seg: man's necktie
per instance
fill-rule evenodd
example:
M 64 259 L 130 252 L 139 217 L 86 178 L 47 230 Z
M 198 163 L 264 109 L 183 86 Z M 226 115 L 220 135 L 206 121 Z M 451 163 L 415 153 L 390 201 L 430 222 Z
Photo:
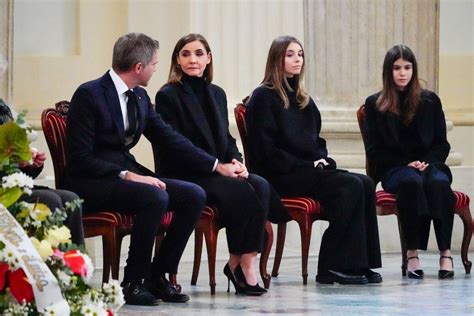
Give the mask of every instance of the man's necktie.
M 126 94 L 128 98 L 127 105 L 127 114 L 129 123 L 129 127 L 127 131 L 126 132 L 126 136 L 129 137 L 133 136 L 135 134 L 137 127 L 137 102 L 135 93 L 131 90 L 129 90 L 124 93 Z

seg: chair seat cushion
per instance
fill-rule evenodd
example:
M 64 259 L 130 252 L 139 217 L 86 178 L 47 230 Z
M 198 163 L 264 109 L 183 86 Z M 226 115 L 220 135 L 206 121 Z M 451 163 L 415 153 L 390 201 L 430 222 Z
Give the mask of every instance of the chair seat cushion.
M 469 196 L 466 194 L 462 192 L 457 191 L 453 191 L 456 197 L 456 200 L 455 209 L 459 209 L 464 207 L 469 206 L 470 200 Z
M 321 212 L 321 207 L 319 202 L 311 198 L 301 197 L 298 197 L 294 198 L 282 198 L 281 200 L 284 206 L 290 211 L 298 211 L 313 214 L 313 213 L 318 214 Z
M 173 215 L 174 213 L 170 211 L 169 211 L 167 212 L 166 212 L 162 220 L 160 225 L 163 226 L 167 228 L 170 224 L 173 218 Z
M 379 206 L 396 206 L 396 195 L 394 194 L 389 193 L 383 190 L 381 190 L 376 192 L 376 204 Z M 458 191 L 453 191 L 456 197 L 455 209 L 459 209 L 465 207 L 469 205 L 470 199 L 468 195 L 462 192 Z
M 212 206 L 205 206 L 202 213 L 201 214 L 201 218 L 205 218 L 209 220 L 217 220 L 218 214 L 217 208 L 216 208 Z
M 83 214 L 83 222 L 85 226 L 104 226 L 127 227 L 132 227 L 134 219 L 134 215 L 110 211 L 102 211 L 100 212 L 87 212 Z M 166 212 L 162 220 L 161 225 L 168 226 L 171 222 L 173 216 L 173 212 Z

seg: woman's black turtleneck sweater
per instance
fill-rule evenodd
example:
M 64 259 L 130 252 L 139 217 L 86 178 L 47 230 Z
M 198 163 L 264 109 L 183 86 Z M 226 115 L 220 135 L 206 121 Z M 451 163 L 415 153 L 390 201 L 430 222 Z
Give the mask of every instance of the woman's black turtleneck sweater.
M 210 105 L 208 93 L 206 87 L 208 84 L 204 77 L 199 77 L 189 76 L 184 73 L 182 79 L 184 83 L 189 85 L 193 91 L 203 112 L 208 124 L 211 129 L 211 133 L 214 137 L 217 133 L 216 128 L 217 128 L 216 123 L 216 115 L 217 115 Z
M 265 86 L 261 86 L 255 89 L 247 105 L 247 122 L 251 148 L 251 170 L 264 176 L 269 177 L 290 173 L 296 168 L 313 167 L 314 161 L 327 157 L 326 141 L 319 135 L 321 128 L 321 119 L 320 112 L 311 98 L 307 107 L 300 108 L 293 88 L 297 85 L 292 77 L 288 81 L 292 89 L 285 89 L 289 99 L 289 107 L 285 110 L 283 101 L 276 91 Z

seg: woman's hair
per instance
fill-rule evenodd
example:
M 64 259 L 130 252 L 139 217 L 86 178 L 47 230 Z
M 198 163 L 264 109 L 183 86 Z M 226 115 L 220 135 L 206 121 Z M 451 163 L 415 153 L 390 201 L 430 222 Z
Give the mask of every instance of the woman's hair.
M 195 33 L 191 33 L 180 38 L 176 44 L 172 54 L 171 61 L 170 69 L 168 79 L 168 83 L 177 83 L 181 81 L 183 75 L 183 71 L 177 61 L 178 56 L 181 49 L 187 44 L 196 41 L 202 42 L 207 54 L 211 52 L 210 47 L 206 39 L 200 34 Z M 206 67 L 204 71 L 203 76 L 209 84 L 211 83 L 213 78 L 213 58 L 211 57 L 210 63 Z
M 380 112 L 384 112 L 388 111 L 396 114 L 400 114 L 400 107 L 397 87 L 393 78 L 393 64 L 400 58 L 411 63 L 412 63 L 412 77 L 406 88 L 407 96 L 406 102 L 407 108 L 402 119 L 406 123 L 411 122 L 416 112 L 422 90 L 419 81 L 416 57 L 410 48 L 404 45 L 396 45 L 387 52 L 384 61 L 382 78 L 383 76 L 383 88 L 376 102 L 376 107 Z
M 296 43 L 301 46 L 303 51 L 303 46 L 299 40 L 291 36 L 280 36 L 274 39 L 270 47 L 267 59 L 264 78 L 261 84 L 271 89 L 275 90 L 282 99 L 285 108 L 289 108 L 289 100 L 286 92 L 285 87 L 291 91 L 293 90 L 288 83 L 285 73 L 285 62 L 286 50 L 291 43 Z M 303 60 L 303 64 L 299 75 L 295 75 L 296 83 L 295 91 L 298 104 L 301 109 L 305 108 L 308 104 L 310 98 L 308 94 L 304 89 L 303 79 L 304 77 L 304 58 Z

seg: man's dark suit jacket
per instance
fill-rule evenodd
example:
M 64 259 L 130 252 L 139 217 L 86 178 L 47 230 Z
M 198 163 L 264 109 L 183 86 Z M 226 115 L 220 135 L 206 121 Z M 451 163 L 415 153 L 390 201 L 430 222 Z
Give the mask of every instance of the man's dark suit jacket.
M 183 83 L 165 85 L 157 94 L 155 99 L 157 112 L 159 112 L 165 121 L 174 127 L 180 133 L 185 136 L 195 145 L 203 149 L 210 154 L 216 156 L 221 162 L 228 163 L 234 158 L 242 162 L 242 156 L 237 147 L 235 139 L 229 134 L 229 126 L 227 104 L 225 92 L 218 86 L 211 84 L 205 86 L 207 95 L 208 105 L 211 109 L 212 117 L 206 118 L 205 114 L 195 94 L 189 84 Z M 159 166 L 160 171 L 163 170 L 164 175 L 181 176 L 187 176 L 176 163 L 174 157 L 167 152 L 161 151 L 159 147 L 155 149 L 155 166 Z M 213 130 L 208 121 L 209 119 L 215 127 Z
M 179 167 L 203 174 L 211 173 L 216 159 L 202 150 L 192 145 L 190 141 L 175 131 L 170 125 L 166 124 L 154 110 L 151 102 L 145 90 L 139 86 L 133 89 L 137 97 L 138 109 L 137 114 L 138 128 L 130 145 L 126 146 L 122 114 L 116 89 L 108 72 L 100 78 L 83 84 L 77 89 L 72 98 L 67 120 L 67 150 L 66 154 L 67 162 L 65 185 L 80 195 L 86 201 L 85 205 L 89 208 L 100 207 L 101 203 L 110 195 L 121 171 L 127 170 L 146 175 L 155 175 L 138 163 L 129 151 L 139 140 L 142 134 L 153 144 L 159 147 L 163 151 L 171 154 Z
M 382 113 L 376 109 L 376 101 L 379 94 L 374 94 L 366 99 L 365 103 L 368 134 L 368 138 L 366 148 L 369 159 L 375 164 L 376 181 L 382 180 L 382 178 L 390 169 L 400 166 L 406 166 L 413 161 L 413 157 L 401 146 L 399 129 L 400 123 L 398 116 L 391 113 Z M 430 91 L 426 90 L 422 93 L 420 102 L 416 113 L 413 119 L 416 124 L 416 130 L 420 140 L 419 144 L 422 155 L 415 160 L 423 161 L 435 166 L 447 174 L 451 178 L 451 173 L 448 167 L 444 163 L 449 153 L 450 146 L 447 140 L 445 118 L 440 101 L 437 95 Z

